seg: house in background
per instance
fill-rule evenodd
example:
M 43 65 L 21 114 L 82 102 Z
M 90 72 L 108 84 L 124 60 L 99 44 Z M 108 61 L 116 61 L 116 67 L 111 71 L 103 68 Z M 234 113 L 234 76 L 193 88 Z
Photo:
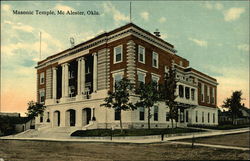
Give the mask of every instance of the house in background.
M 217 80 L 211 77 L 190 67 L 188 60 L 178 55 L 176 50 L 173 45 L 161 39 L 158 34 L 154 35 L 132 23 L 130 23 L 108 32 L 99 35 L 94 38 L 79 44 L 54 55 L 48 57 L 37 64 L 37 101 L 45 105 L 46 109 L 43 115 L 36 118 L 36 128 L 41 128 L 74 127 L 74 129 L 89 129 L 119 127 L 120 114 L 111 109 L 101 107 L 100 104 L 103 104 L 109 90 L 113 90 L 115 82 L 121 80 L 124 76 L 133 83 L 154 81 L 158 83 L 163 83 L 164 79 L 164 73 L 167 72 L 170 65 L 174 66 L 177 72 L 178 86 L 176 91 L 179 110 L 179 116 L 177 122 L 178 126 L 187 126 L 187 124 L 218 125 L 218 111 L 216 107 L 217 99 Z M 147 109 L 139 108 L 137 110 L 131 111 L 122 111 L 121 114 L 124 128 L 147 128 Z M 167 108 L 164 102 L 158 102 L 152 109 L 151 128 L 165 128 L 172 125 L 168 117 L 169 108 Z M 136 101 L 137 98 L 131 97 L 131 100 Z

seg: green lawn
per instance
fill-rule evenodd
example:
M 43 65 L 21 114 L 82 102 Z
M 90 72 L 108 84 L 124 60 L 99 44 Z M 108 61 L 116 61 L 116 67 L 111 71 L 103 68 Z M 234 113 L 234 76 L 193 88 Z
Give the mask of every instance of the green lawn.
M 121 129 L 116 129 L 112 131 L 113 130 L 107 129 L 102 129 L 84 130 L 78 130 L 71 134 L 71 136 L 78 136 L 82 137 L 97 136 L 111 136 L 111 132 L 113 136 L 142 136 L 153 135 L 170 134 L 181 133 L 200 132 L 204 130 L 189 129 L 187 128 L 178 128 L 170 129 L 172 128 L 168 128 L 166 129 L 128 129 L 124 129 L 122 133 L 120 130 Z

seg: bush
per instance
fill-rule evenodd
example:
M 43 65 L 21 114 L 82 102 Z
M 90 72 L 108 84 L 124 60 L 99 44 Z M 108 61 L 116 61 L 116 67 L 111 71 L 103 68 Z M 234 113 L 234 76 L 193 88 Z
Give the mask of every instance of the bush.
M 224 125 L 211 126 L 205 125 L 188 125 L 188 127 L 192 127 L 201 128 L 209 129 L 224 130 L 234 129 L 241 128 L 250 127 L 250 126 L 249 124 L 241 125 L 224 124 Z
M 105 136 L 111 136 L 111 132 L 113 136 L 139 136 L 156 135 L 167 134 L 180 133 L 199 132 L 204 130 L 189 129 L 187 128 L 178 128 L 172 129 L 168 128 L 168 129 L 130 129 L 124 129 L 122 133 L 121 133 L 120 129 L 116 129 L 112 131 L 111 129 L 102 129 L 84 130 L 79 130 L 72 133 L 71 136 L 78 136 L 83 137 L 96 136 L 100 137 Z

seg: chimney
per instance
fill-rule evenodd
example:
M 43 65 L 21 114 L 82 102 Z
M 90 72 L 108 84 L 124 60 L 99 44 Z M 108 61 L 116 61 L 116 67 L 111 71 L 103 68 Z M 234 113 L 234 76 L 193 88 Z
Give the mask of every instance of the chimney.
M 160 37 L 161 36 L 159 30 L 157 28 L 155 32 L 154 31 L 155 36 Z

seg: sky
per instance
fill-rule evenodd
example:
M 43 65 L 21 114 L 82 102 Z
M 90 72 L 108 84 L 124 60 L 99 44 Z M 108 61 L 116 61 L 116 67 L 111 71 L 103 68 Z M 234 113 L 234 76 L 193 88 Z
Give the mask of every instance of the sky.
M 42 32 L 42 59 L 66 49 L 70 47 L 70 37 L 74 38 L 76 44 L 83 42 L 105 31 L 109 31 L 118 27 L 126 24 L 130 21 L 129 10 L 129 1 L 69 1 L 38 2 L 5 1 L 1 3 L 1 112 L 19 112 L 23 114 L 26 112 L 28 102 L 32 100 L 36 100 L 36 71 L 35 66 L 40 59 L 39 54 L 39 33 Z M 243 102 L 249 108 L 249 1 L 190 1 L 132 1 L 132 22 L 144 29 L 152 33 L 158 28 L 161 33 L 161 38 L 166 41 L 174 45 L 178 55 L 183 57 L 190 61 L 190 66 L 217 79 L 219 84 L 217 89 L 218 95 L 218 106 L 221 106 L 226 97 L 230 97 L 233 91 L 240 90 L 243 92 Z M 65 12 L 69 10 L 76 11 L 84 11 L 86 15 L 35 15 L 17 15 L 13 14 L 13 10 L 26 11 L 54 11 L 61 10 Z M 97 11 L 100 15 L 87 15 L 87 11 Z

